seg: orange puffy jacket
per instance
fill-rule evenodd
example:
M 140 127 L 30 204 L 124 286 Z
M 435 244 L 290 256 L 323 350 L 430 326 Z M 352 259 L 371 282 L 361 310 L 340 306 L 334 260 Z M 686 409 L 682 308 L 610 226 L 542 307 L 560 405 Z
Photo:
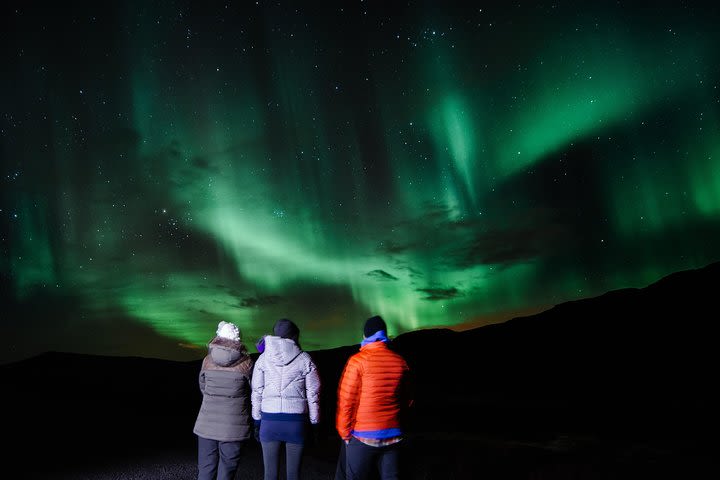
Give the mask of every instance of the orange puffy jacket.
M 412 400 L 407 383 L 409 368 L 403 357 L 389 349 L 385 342 L 377 341 L 361 347 L 359 352 L 350 357 L 346 364 L 339 383 L 336 419 L 336 428 L 342 439 L 349 439 L 352 434 L 368 438 L 384 438 L 388 436 L 398 436 L 400 432 L 399 416 L 401 409 L 411 405 Z

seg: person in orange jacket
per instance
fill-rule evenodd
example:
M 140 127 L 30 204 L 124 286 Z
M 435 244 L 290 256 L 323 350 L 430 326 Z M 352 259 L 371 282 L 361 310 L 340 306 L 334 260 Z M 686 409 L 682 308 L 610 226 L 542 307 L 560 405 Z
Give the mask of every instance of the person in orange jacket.
M 409 387 L 409 367 L 402 356 L 388 348 L 387 325 L 380 316 L 373 316 L 365 321 L 364 336 L 359 352 L 349 358 L 344 368 L 339 384 L 336 417 L 336 428 L 344 443 L 345 461 L 340 460 L 335 478 L 344 476 L 349 480 L 368 478 L 374 465 L 378 465 L 381 479 L 398 479 L 400 472 L 400 444 L 403 434 L 400 418 L 402 411 L 413 403 Z

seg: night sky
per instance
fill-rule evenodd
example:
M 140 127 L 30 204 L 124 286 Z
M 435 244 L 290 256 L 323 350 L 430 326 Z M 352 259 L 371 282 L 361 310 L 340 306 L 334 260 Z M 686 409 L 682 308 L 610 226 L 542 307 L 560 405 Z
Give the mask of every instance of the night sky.
M 0 234 L 3 314 L 0 323 L 0 362 L 21 359 L 47 350 L 182 359 L 200 358 L 220 319 L 237 323 L 250 346 L 282 316 L 300 325 L 302 347 L 310 350 L 359 343 L 365 318 L 378 313 L 388 321 L 390 336 L 425 327 L 469 328 L 537 312 L 556 304 L 625 287 L 643 287 L 674 271 L 703 266 L 720 258 L 720 16 L 714 2 L 583 2 L 473 2 L 425 1 L 278 2 L 144 1 L 112 2 L 5 2 L 0 11 L 2 62 L 0 116 Z

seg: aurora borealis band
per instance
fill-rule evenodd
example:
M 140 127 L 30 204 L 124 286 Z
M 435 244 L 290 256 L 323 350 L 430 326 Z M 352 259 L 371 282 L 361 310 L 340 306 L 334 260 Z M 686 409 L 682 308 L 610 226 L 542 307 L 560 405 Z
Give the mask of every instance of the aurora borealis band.
M 658 2 L 640 7 L 631 2 L 307 2 L 7 2 L 1 7 L 3 67 L 0 127 L 2 287 L 2 362 L 52 350 L 183 359 L 199 357 L 219 320 L 236 322 L 249 346 L 283 316 L 297 321 L 306 350 L 359 343 L 363 321 L 378 313 L 388 321 L 391 336 L 425 327 L 463 328 L 493 323 L 619 288 L 645 286 L 674 271 L 703 266 L 720 258 L 720 20 L 715 2 Z

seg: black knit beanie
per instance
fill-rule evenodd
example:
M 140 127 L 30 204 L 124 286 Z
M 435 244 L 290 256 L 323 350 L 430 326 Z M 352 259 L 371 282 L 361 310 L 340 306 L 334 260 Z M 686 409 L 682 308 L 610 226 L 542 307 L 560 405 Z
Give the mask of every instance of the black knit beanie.
M 289 319 L 284 318 L 279 320 L 275 323 L 273 331 L 275 336 L 278 336 L 282 338 L 286 338 L 294 340 L 297 344 L 299 336 L 299 330 L 297 326 Z
M 381 317 L 376 315 L 367 319 L 365 323 L 364 330 L 364 335 L 367 339 L 377 332 L 381 330 L 385 331 L 387 334 L 387 327 L 385 322 Z

